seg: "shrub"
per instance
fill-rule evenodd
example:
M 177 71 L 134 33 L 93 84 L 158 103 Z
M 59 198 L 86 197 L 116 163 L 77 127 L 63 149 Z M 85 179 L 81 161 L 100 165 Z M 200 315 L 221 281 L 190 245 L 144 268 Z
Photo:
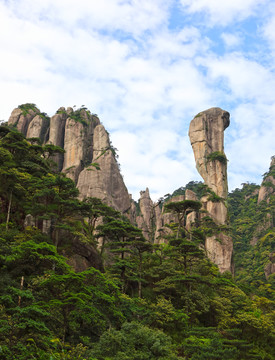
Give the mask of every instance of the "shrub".
M 226 164 L 228 160 L 227 159 L 224 153 L 220 151 L 215 151 L 217 152 L 213 152 L 207 155 L 207 162 L 213 161 L 217 160 L 223 164 Z

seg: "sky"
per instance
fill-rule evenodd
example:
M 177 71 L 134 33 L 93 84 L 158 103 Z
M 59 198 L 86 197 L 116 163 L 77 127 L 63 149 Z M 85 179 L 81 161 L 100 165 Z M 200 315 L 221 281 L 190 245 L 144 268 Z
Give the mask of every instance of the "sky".
M 268 170 L 271 156 L 275 154 L 275 0 L 71 0 L 0 0 L 0 73 L 1 95 L 0 120 L 8 120 L 13 109 L 24 103 L 35 103 L 41 111 L 53 116 L 59 107 L 85 106 L 98 115 L 110 135 L 113 146 L 118 149 L 119 161 L 126 186 L 136 200 L 139 196 L 139 192 L 148 187 L 154 200 L 192 181 L 202 181 L 195 167 L 194 157 L 188 136 L 189 123 L 197 113 L 212 107 L 219 107 L 230 112 L 232 122 L 225 132 L 225 152 L 228 159 L 228 172 L 229 190 L 234 189 L 247 181 L 260 184 L 264 173 Z

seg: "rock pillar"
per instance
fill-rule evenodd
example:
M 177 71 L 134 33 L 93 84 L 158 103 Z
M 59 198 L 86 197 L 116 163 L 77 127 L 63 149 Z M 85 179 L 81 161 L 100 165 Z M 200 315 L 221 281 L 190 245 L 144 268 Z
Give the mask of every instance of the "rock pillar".
M 218 225 L 223 225 L 227 224 L 227 212 L 226 201 L 228 192 L 227 175 L 227 159 L 224 153 L 224 131 L 230 124 L 230 116 L 228 112 L 218 108 L 212 108 L 197 114 L 190 124 L 189 135 L 195 158 L 196 166 L 198 171 L 204 180 L 209 189 L 209 194 L 201 199 L 204 206 L 208 213 Z M 227 271 L 231 271 L 231 261 L 233 248 L 232 239 L 225 233 L 220 232 L 206 239 L 205 247 L 209 257 L 219 268 L 221 272 Z

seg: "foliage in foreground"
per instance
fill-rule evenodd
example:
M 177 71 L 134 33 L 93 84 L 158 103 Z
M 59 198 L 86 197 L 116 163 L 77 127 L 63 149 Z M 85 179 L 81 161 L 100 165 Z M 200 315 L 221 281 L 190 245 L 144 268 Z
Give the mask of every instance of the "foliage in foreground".
M 200 224 L 190 233 L 185 227 L 185 216 L 188 208 L 199 211 L 200 203 L 183 203 L 166 210 L 176 212 L 179 220 L 166 244 L 154 245 L 145 240 L 140 231 L 119 214 L 96 199 L 87 199 L 81 203 L 77 198 L 78 193 L 73 182 L 61 174 L 52 170 L 51 155 L 60 149 L 48 148 L 26 141 L 22 135 L 2 126 L 0 132 L 0 305 L 0 359 L 15 360 L 43 359 L 136 360 L 141 359 L 244 360 L 253 359 L 272 360 L 274 356 L 274 301 L 271 280 L 266 283 L 263 273 L 265 254 L 272 248 L 274 236 L 271 228 L 263 234 L 252 255 L 244 255 L 260 214 L 252 216 L 256 209 L 253 196 L 248 199 L 248 207 L 240 208 L 245 195 L 237 193 L 230 199 L 234 235 L 242 255 L 236 255 L 237 277 L 241 287 L 232 278 L 231 274 L 220 274 L 216 266 L 207 259 L 200 245 L 209 230 L 206 224 Z M 75 239 L 93 248 L 101 262 L 101 271 L 92 267 L 77 274 L 67 263 L 67 258 L 63 255 L 70 253 Z M 50 221 L 52 225 L 46 233 L 42 232 L 45 221 Z M 104 241 L 100 252 L 96 249 L 98 236 Z M 96 221 L 99 217 L 103 219 L 96 236 L 95 229 Z M 29 227 L 23 222 L 29 213 L 33 218 Z M 268 209 L 263 203 L 263 212 L 270 211 L 271 202 Z M 248 263 L 252 258 L 254 262 L 249 269 Z M 243 221 L 245 216 L 252 219 Z M 198 191 L 206 191 L 202 186 Z M 254 273 L 249 275 L 252 268 Z

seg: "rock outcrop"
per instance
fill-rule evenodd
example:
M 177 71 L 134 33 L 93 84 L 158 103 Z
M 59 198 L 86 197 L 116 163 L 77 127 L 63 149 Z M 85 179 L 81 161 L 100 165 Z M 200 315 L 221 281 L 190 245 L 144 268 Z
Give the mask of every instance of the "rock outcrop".
M 165 235 L 172 231 L 164 225 L 176 222 L 175 215 L 164 212 L 160 203 L 153 203 L 150 197 L 149 190 L 142 191 L 139 203 L 135 204 L 128 192 L 123 180 L 108 134 L 96 115 L 92 115 L 86 108 L 75 110 L 71 108 L 60 108 L 54 116 L 50 119 L 33 104 L 26 104 L 13 111 L 8 123 L 17 127 L 18 130 L 28 137 L 39 137 L 44 144 L 51 144 L 64 149 L 64 154 L 55 155 L 53 159 L 57 164 L 58 170 L 63 172 L 75 182 L 79 190 L 81 199 L 88 197 L 96 197 L 128 216 L 130 220 L 141 228 L 145 237 L 149 240 L 157 243 L 165 241 Z M 205 196 L 201 200 L 204 208 L 219 226 L 227 223 L 227 210 L 225 204 L 227 193 L 227 177 L 226 173 L 227 161 L 223 151 L 223 132 L 229 124 L 229 113 L 218 108 L 213 108 L 198 114 L 191 123 L 189 134 L 195 156 L 197 168 L 210 190 L 209 196 Z M 212 237 L 207 238 L 205 246 L 209 256 L 219 267 L 221 271 L 231 270 L 232 241 L 227 235 L 220 233 Z M 168 201 L 199 200 L 191 190 L 186 190 L 185 195 L 174 197 Z M 196 222 L 198 215 L 195 211 L 187 214 L 186 227 L 190 229 L 192 224 Z M 72 263 L 79 263 L 79 257 L 83 256 L 83 249 L 76 243 L 76 257 L 71 258 Z M 81 269 L 81 264 L 76 266 Z
M 27 138 L 40 138 L 42 142 L 44 142 L 46 133 L 49 126 L 49 122 L 47 118 L 40 115 L 36 115 L 29 123 L 27 127 L 26 139 Z
M 28 127 L 32 119 L 38 114 L 39 110 L 35 107 L 24 112 L 21 108 L 17 108 L 13 110 L 7 124 L 15 126 L 18 130 L 18 131 L 22 133 L 26 136 L 27 135 Z
M 223 198 L 227 197 L 228 190 L 227 179 L 227 160 L 224 151 L 224 130 L 230 125 L 230 116 L 228 112 L 218 108 L 212 108 L 202 112 L 195 116 L 195 118 L 190 122 L 189 135 L 196 162 L 196 166 L 198 171 L 204 180 L 206 185 L 216 193 L 219 196 Z
M 118 164 L 112 151 L 110 148 L 110 142 L 109 137 L 103 125 L 97 125 L 94 130 L 93 143 L 93 152 L 92 161 L 98 164 L 100 170 L 98 170 L 92 165 L 82 170 L 79 176 L 77 186 L 80 192 L 80 198 L 89 197 L 97 197 L 107 204 L 124 213 L 126 213 L 131 207 L 130 197 L 120 172 Z
M 197 114 L 190 124 L 189 135 L 195 158 L 197 169 L 209 189 L 209 195 L 205 196 L 201 199 L 204 208 L 213 219 L 217 225 L 223 225 L 227 224 L 227 215 L 226 200 L 228 191 L 227 178 L 227 159 L 224 153 L 224 131 L 229 125 L 229 120 L 230 116 L 228 112 L 218 108 L 212 108 Z M 206 239 L 205 247 L 209 257 L 219 268 L 221 272 L 231 271 L 231 262 L 233 247 L 232 240 L 226 233 L 218 233 Z
M 85 108 L 74 110 L 70 107 L 66 109 L 63 107 L 59 108 L 56 114 L 50 119 L 33 104 L 27 104 L 15 109 L 14 109 L 9 119 L 8 124 L 14 126 L 28 138 L 40 138 L 42 142 L 60 147 L 65 150 L 64 154 L 56 154 L 53 159 L 57 164 L 58 170 L 63 172 L 76 183 L 80 192 L 81 199 L 88 197 L 98 197 L 107 204 L 124 213 L 131 208 L 131 204 L 130 197 L 127 190 L 120 172 L 119 166 L 111 149 L 109 136 L 104 127 L 96 115 L 93 115 Z M 91 164 L 94 162 L 98 163 L 99 171 Z
M 270 275 L 274 274 L 275 272 L 275 252 L 273 252 L 268 255 L 269 261 L 265 266 L 264 269 L 266 279 L 268 279 Z
M 269 202 L 269 197 L 275 193 L 275 175 L 274 177 L 275 169 L 275 156 L 272 156 L 270 166 L 269 171 L 264 178 L 259 191 L 258 200 L 258 204 L 263 201 L 265 200 L 265 201 Z
M 147 187 L 146 190 L 140 192 L 139 207 L 139 212 L 136 216 L 136 222 L 138 227 L 143 230 L 143 235 L 148 239 L 152 239 L 152 237 L 154 229 L 153 223 L 156 216 L 155 215 L 154 206 L 153 202 L 150 197 L 149 190 Z
M 42 143 L 57 146 L 65 150 L 64 154 L 60 154 L 54 155 L 53 159 L 57 164 L 57 169 L 63 172 L 77 184 L 80 194 L 81 199 L 88 197 L 97 197 L 107 204 L 124 213 L 129 212 L 130 214 L 131 203 L 129 195 L 120 172 L 119 165 L 112 150 L 108 134 L 96 115 L 92 115 L 85 107 L 74 111 L 72 108 L 60 108 L 55 115 L 50 118 L 39 110 L 34 104 L 25 104 L 14 110 L 9 119 L 8 124 L 14 126 L 28 138 L 40 138 Z M 83 243 L 77 239 L 73 239 L 72 248 L 70 253 L 66 254 L 68 261 L 77 271 L 82 271 L 91 266 L 102 269 L 102 265 L 101 260 L 96 251 L 92 246 Z M 41 228 L 44 233 L 48 233 L 51 225 L 49 220 L 43 220 Z M 25 223 L 26 227 L 34 225 L 32 217 L 27 217 Z M 91 164 L 94 162 L 98 163 L 99 170 Z
M 259 242 L 263 234 L 270 230 L 274 227 L 274 208 L 275 182 L 275 156 L 272 156 L 269 171 L 265 174 L 259 191 L 258 198 L 258 207 L 260 208 L 263 206 L 266 210 L 263 218 L 254 231 L 254 235 L 250 243 L 254 246 Z M 271 274 L 275 274 L 275 251 L 267 254 L 268 259 L 264 268 L 265 276 L 267 280 Z
M 264 176 L 262 183 L 258 192 L 258 197 L 257 204 L 260 209 L 263 206 L 267 206 L 270 202 L 272 198 L 275 194 L 275 156 L 272 156 L 269 170 Z M 261 221 L 258 223 L 250 243 L 253 246 L 255 246 L 265 231 L 274 226 L 274 217 L 272 213 L 272 204 L 271 207 L 269 205 L 269 210 L 264 212 L 265 214 Z
M 50 144 L 61 147 L 63 150 L 64 148 L 64 142 L 65 128 L 66 120 L 68 116 L 66 112 L 65 113 L 65 108 L 60 108 L 57 114 L 51 117 L 50 122 L 49 133 L 48 144 Z M 53 160 L 56 162 L 58 171 L 61 171 L 63 167 L 64 158 L 64 154 L 58 154 L 54 156 Z

